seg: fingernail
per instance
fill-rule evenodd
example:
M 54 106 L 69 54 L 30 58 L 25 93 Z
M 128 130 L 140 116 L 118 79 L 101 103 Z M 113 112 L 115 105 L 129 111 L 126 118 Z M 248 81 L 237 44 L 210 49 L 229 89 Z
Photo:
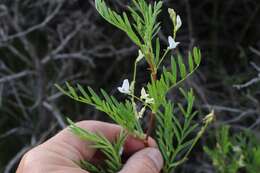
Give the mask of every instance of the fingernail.
M 157 170 L 161 170 L 163 166 L 163 159 L 161 154 L 159 150 L 155 148 L 150 148 L 152 149 L 148 149 L 150 150 L 147 154 L 147 155 L 154 163 L 154 164 L 157 168 Z

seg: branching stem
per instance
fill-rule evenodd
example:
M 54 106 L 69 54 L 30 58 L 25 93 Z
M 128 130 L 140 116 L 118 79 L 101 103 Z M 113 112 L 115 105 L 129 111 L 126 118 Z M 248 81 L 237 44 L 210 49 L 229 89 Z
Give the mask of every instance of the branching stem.
M 171 49 L 167 48 L 164 53 L 162 57 L 157 65 L 156 69 L 157 68 L 158 69 L 160 65 L 163 61 L 166 56 L 170 50 Z
M 149 135 L 150 137 L 155 124 L 155 113 L 151 111 L 149 114 L 149 124 L 147 129 L 145 141 L 144 143 L 147 148 L 149 145 L 148 143 Z M 148 58 L 149 68 L 151 72 L 151 79 L 152 81 L 156 81 L 157 79 L 157 70 L 155 66 L 152 62 L 152 54 L 150 53 L 148 53 L 147 60 Z

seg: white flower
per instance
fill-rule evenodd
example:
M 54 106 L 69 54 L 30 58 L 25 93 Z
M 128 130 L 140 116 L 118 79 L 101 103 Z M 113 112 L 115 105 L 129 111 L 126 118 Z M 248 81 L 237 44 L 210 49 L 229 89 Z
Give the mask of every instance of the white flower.
M 240 157 L 238 161 L 238 165 L 241 167 L 245 167 L 246 163 L 245 165 L 244 159 L 245 161 L 244 155 L 240 155 Z
M 177 15 L 176 22 L 176 31 L 182 26 L 182 22 L 180 17 L 181 16 Z
M 148 98 L 144 100 L 146 101 L 145 102 L 148 104 L 154 104 L 154 99 L 152 98 Z
M 240 147 L 238 146 L 233 146 L 233 151 L 237 152 L 241 152 L 242 151 Z
M 145 99 L 149 97 L 149 93 L 148 95 L 143 87 L 141 90 L 141 97 L 139 98 L 144 99 Z
M 137 117 L 138 119 L 142 118 L 144 113 L 146 109 L 146 107 L 144 107 L 140 110 L 140 113 L 139 111 Z
M 212 110 L 211 113 L 210 113 L 204 117 L 203 121 L 205 121 L 203 122 L 207 124 L 210 123 L 214 120 L 214 110 Z
M 119 92 L 126 94 L 130 94 L 130 88 L 128 79 L 125 79 L 123 82 L 122 87 L 121 87 L 116 88 L 120 91 Z
M 141 50 L 139 50 L 139 54 L 136 60 L 136 62 L 138 62 L 143 59 L 144 56 Z
M 143 87 L 141 90 L 141 97 L 140 98 L 146 101 L 144 102 L 148 104 L 153 104 L 154 103 L 154 99 L 153 98 L 149 98 L 149 93 L 148 95 Z
M 119 152 L 120 157 L 123 153 L 124 149 L 122 146 L 119 151 Z
M 168 49 L 174 49 L 181 43 L 179 42 L 175 42 L 175 41 L 172 36 L 169 36 L 168 39 L 169 46 Z

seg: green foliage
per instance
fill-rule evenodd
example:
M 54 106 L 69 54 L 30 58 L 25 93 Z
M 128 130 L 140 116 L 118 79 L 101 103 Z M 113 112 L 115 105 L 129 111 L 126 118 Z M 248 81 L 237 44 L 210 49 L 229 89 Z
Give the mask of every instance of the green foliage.
M 157 136 L 157 141 L 158 145 L 166 163 L 165 164 L 163 170 L 165 172 L 172 172 L 173 169 L 180 164 L 187 158 L 183 157 L 184 158 L 178 161 L 176 158 L 179 153 L 183 153 L 181 154 L 185 156 L 184 151 L 187 151 L 187 148 L 191 147 L 192 144 L 195 140 L 195 138 L 190 139 L 186 138 L 198 127 L 198 123 L 192 124 L 192 120 L 197 112 L 192 112 L 194 98 L 192 90 L 186 94 L 183 90 L 181 90 L 187 100 L 188 105 L 185 111 L 181 104 L 178 105 L 184 117 L 184 122 L 183 124 L 178 120 L 176 115 L 173 113 L 174 107 L 171 102 L 165 100 L 163 106 L 164 112 L 158 111 L 157 119 L 158 125 L 156 132 Z M 172 142 L 175 141 L 175 144 Z
M 110 23 L 117 27 L 123 31 L 127 33 L 127 35 L 131 38 L 134 43 L 140 46 L 141 44 L 139 39 L 133 30 L 130 23 L 127 15 L 125 14 L 127 13 L 123 13 L 123 16 L 121 16 L 114 11 L 107 7 L 107 6 L 103 0 L 96 0 L 95 3 L 96 8 L 100 15 Z
M 248 173 L 255 173 L 259 171 L 260 169 L 260 143 L 257 144 L 259 145 L 252 147 L 254 148 L 247 148 L 246 159 L 245 166 Z
M 160 29 L 160 23 L 157 22 L 157 17 L 160 13 L 161 12 L 162 2 L 160 1 L 157 3 L 156 1 L 153 5 L 149 4 L 146 3 L 145 0 L 133 0 L 133 7 L 129 7 L 130 12 L 134 22 L 133 21 L 133 25 L 139 36 L 140 37 L 142 38 L 143 44 L 151 43 L 153 38 L 157 34 Z
M 126 33 L 129 37 L 140 49 L 146 55 L 146 59 L 152 63 L 156 60 L 153 52 L 152 43 L 153 38 L 156 36 L 160 29 L 160 24 L 157 20 L 157 16 L 160 14 L 162 6 L 162 1 L 156 2 L 152 4 L 154 5 L 149 4 L 144 0 L 133 0 L 133 6 L 128 7 L 130 14 L 132 18 L 132 22 L 129 21 L 129 18 L 125 12 L 120 16 L 119 14 L 107 7 L 106 3 L 102 0 L 96 0 L 95 2 L 96 8 L 99 13 L 103 18 L 109 22 Z
M 81 160 L 79 164 L 79 166 L 83 169 L 88 171 L 92 173 L 106 173 L 104 169 L 102 167 L 98 167 L 87 161 L 83 160 Z
M 130 101 L 128 100 L 124 103 L 117 101 L 116 97 L 110 96 L 105 92 L 105 91 L 101 89 L 101 91 L 103 98 L 99 97 L 94 91 L 94 90 L 89 87 L 88 86 L 87 91 L 80 85 L 78 83 L 77 88 L 80 92 L 80 96 L 77 92 L 69 83 L 66 83 L 68 90 L 66 91 L 58 85 L 55 86 L 63 93 L 73 99 L 79 102 L 81 102 L 90 105 L 95 106 L 96 109 L 106 113 L 108 115 L 118 124 L 128 130 L 128 132 L 135 136 L 142 137 L 143 133 L 141 126 L 138 120 L 135 116 L 132 116 L 134 113 L 132 105 Z
M 163 69 L 163 72 L 158 80 L 154 81 L 153 81 L 147 85 L 148 91 L 151 96 L 151 97 L 155 99 L 155 104 L 153 105 L 154 109 L 152 109 L 156 112 L 162 103 L 164 102 L 165 96 L 169 90 L 179 85 L 180 84 L 187 78 L 194 73 L 199 66 L 201 61 L 201 54 L 199 49 L 195 47 L 193 50 L 193 53 L 189 53 L 189 67 L 186 67 L 182 59 L 183 59 L 181 55 L 178 56 L 178 60 L 176 63 L 176 58 L 172 57 L 171 58 L 171 67 L 170 71 L 166 70 L 165 66 Z M 178 69 L 179 66 L 179 71 Z
M 125 78 L 122 87 L 118 87 L 119 91 L 128 96 L 124 102 L 120 102 L 114 97 L 107 94 L 104 90 L 100 90 L 102 97 L 101 97 L 89 87 L 85 89 L 79 84 L 74 88 L 68 83 L 66 83 L 67 90 L 57 85 L 56 86 L 61 92 L 73 99 L 79 102 L 94 106 L 96 109 L 106 113 L 115 122 L 123 127 L 126 135 L 133 135 L 145 142 L 151 131 L 155 130 L 156 133 L 155 138 L 157 142 L 164 159 L 163 173 L 170 173 L 179 165 L 188 159 L 189 154 L 212 120 L 213 112 L 206 116 L 199 131 L 199 124 L 194 122 L 193 120 L 197 113 L 193 108 L 195 97 L 192 89 L 188 92 L 180 88 L 180 92 L 186 100 L 186 107 L 179 103 L 174 103 L 166 99 L 166 96 L 169 90 L 179 85 L 197 70 L 201 61 L 201 55 L 200 50 L 196 47 L 189 53 L 187 62 L 180 54 L 176 58 L 172 56 L 170 69 L 163 67 L 163 73 L 158 77 L 157 72 L 164 59 L 170 51 L 176 48 L 180 42 L 175 42 L 176 33 L 181 26 L 181 18 L 171 8 L 169 11 L 172 21 L 174 30 L 173 36 L 169 36 L 169 45 L 161 57 L 161 51 L 160 41 L 157 34 L 160 29 L 160 22 L 157 22 L 157 18 L 160 13 L 162 6 L 162 1 L 156 2 L 149 4 L 144 0 L 132 0 L 133 4 L 129 8 L 132 22 L 124 11 L 121 15 L 107 7 L 103 0 L 95 0 L 96 8 L 100 15 L 106 20 L 126 33 L 130 38 L 139 48 L 139 54 L 135 62 L 134 67 L 133 81 L 131 83 Z M 90 141 L 94 143 L 94 147 L 99 149 L 107 156 L 106 165 L 101 166 L 97 166 L 85 161 L 81 161 L 81 166 L 85 169 L 94 172 L 101 172 L 108 169 L 111 173 L 118 171 L 122 167 L 119 151 L 125 141 L 123 136 L 116 144 L 112 144 L 100 134 L 93 134 L 78 127 L 70 121 L 72 132 L 84 140 Z M 141 96 L 135 95 L 136 75 L 136 67 L 143 57 L 148 64 L 151 74 L 151 81 L 141 89 Z M 147 108 L 150 113 L 150 119 L 156 118 L 156 127 L 149 126 L 147 132 L 149 134 L 144 134 L 140 121 Z M 136 106 L 137 102 L 143 106 L 139 111 Z M 176 110 L 179 110 L 177 116 Z M 181 120 L 177 119 L 181 116 Z
M 238 135 L 231 135 L 229 131 L 229 126 L 222 126 L 219 131 L 217 131 L 216 141 L 217 143 L 214 148 L 210 148 L 206 146 L 204 148 L 205 152 L 208 154 L 211 159 L 214 166 L 218 173 L 237 173 L 240 168 L 245 169 L 247 173 L 257 173 L 260 169 L 260 142 L 256 140 L 254 136 L 249 134 L 245 132 Z
M 211 157 L 213 164 L 216 169 L 219 173 L 237 173 L 238 169 L 243 166 L 239 161 L 241 159 L 242 155 L 241 151 L 234 151 L 233 145 L 232 144 L 229 138 L 229 127 L 223 126 L 217 134 L 217 143 L 216 148 L 212 149 L 207 148 L 209 147 L 204 147 L 205 152 Z
M 246 170 L 247 173 L 254 173 L 259 172 L 260 168 L 260 140 L 255 137 L 257 136 L 255 136 L 249 132 L 245 132 L 235 136 L 235 145 L 237 145 L 241 147 L 242 152 L 244 156 L 244 166 Z

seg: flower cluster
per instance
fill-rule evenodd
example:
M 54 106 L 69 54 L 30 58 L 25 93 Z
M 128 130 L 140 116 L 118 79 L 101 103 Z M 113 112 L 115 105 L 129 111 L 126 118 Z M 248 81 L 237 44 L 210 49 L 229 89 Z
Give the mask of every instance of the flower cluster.
M 177 31 L 179 30 L 182 25 L 182 23 L 181 19 L 179 15 L 176 15 L 176 12 L 172 9 L 168 9 L 169 14 L 173 23 L 174 28 L 173 31 L 173 36 L 169 36 L 168 38 L 168 42 L 169 44 L 168 49 L 175 49 L 180 43 L 181 42 L 176 42 L 175 39 Z
M 139 112 L 138 112 L 135 107 L 135 112 L 136 116 L 138 119 L 142 118 L 143 115 L 146 109 L 146 106 L 152 104 L 154 104 L 154 98 L 151 98 L 148 93 L 147 94 L 144 88 L 141 89 L 141 94 L 140 98 L 138 98 L 139 100 L 143 102 L 144 105 Z M 128 79 L 124 79 L 122 86 L 121 86 L 117 88 L 119 92 L 124 93 L 122 94 L 132 95 L 135 93 L 132 93 L 131 88 L 129 82 L 129 80 Z M 132 104 L 136 105 L 135 103 Z M 140 57 L 140 54 L 139 55 Z
M 146 104 L 153 104 L 154 103 L 154 99 L 149 97 L 149 93 L 148 95 L 143 87 L 141 90 L 141 95 L 140 99 L 144 100 Z

